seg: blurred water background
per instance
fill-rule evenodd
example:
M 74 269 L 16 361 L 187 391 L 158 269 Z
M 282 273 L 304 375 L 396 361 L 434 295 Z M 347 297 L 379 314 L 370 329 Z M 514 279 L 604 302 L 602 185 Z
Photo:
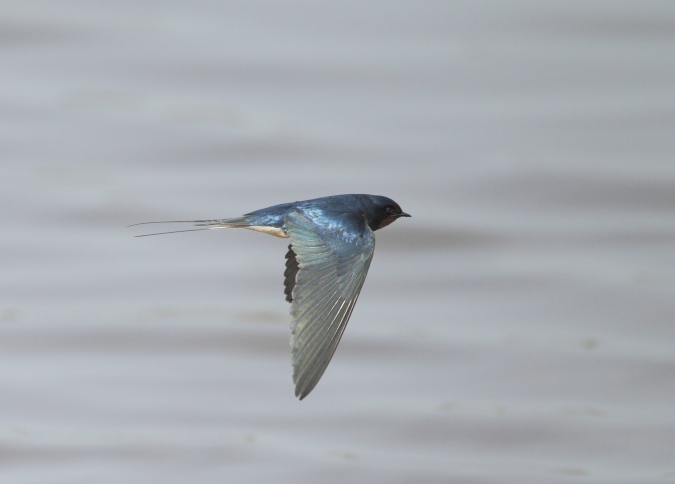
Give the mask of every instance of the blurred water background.
M 675 477 L 675 2 L 608 1 L 307 2 L 303 1 L 29 1 L 0 3 L 0 482 L 5 483 L 543 483 L 674 483 Z M 288 317 L 282 286 L 286 241 L 248 231 L 214 231 L 136 239 L 140 231 L 125 225 L 151 220 L 229 217 L 277 203 L 342 193 L 371 193 L 391 196 L 412 216 L 378 233 L 376 253 L 367 282 L 339 349 L 317 389 L 302 403 L 292 396 Z

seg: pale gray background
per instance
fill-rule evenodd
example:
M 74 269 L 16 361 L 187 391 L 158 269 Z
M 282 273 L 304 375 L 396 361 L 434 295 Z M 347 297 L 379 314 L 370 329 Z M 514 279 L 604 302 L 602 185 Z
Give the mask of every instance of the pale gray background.
M 675 469 L 675 2 L 567 1 L 364 2 L 360 1 L 26 1 L 0 4 L 0 483 L 559 483 L 674 483 Z M 157 219 L 228 217 L 280 202 L 354 191 L 390 195 L 413 215 L 379 233 L 373 266 L 342 343 L 320 384 L 304 402 L 295 400 L 291 379 L 288 316 L 282 286 L 286 241 L 247 231 L 203 232 L 137 239 L 128 224 Z

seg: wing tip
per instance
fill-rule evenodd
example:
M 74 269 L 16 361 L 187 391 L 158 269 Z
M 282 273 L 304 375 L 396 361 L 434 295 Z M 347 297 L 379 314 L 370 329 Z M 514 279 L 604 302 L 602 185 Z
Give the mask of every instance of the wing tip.
M 316 385 L 317 384 L 311 385 L 309 388 L 303 387 L 300 383 L 296 385 L 295 392 L 295 396 L 301 401 L 308 395 L 310 394 L 313 389 Z

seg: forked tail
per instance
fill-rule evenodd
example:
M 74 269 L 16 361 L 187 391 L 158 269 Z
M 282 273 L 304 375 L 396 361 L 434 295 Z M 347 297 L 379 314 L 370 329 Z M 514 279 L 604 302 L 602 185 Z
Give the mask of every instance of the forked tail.
M 190 223 L 203 228 L 190 229 L 186 229 L 147 234 L 137 235 L 134 237 L 142 237 L 167 234 L 205 230 L 223 229 L 232 228 L 246 228 L 252 225 L 243 217 L 236 217 L 238 218 L 224 219 L 176 221 L 155 221 L 132 224 L 126 227 L 150 224 Z

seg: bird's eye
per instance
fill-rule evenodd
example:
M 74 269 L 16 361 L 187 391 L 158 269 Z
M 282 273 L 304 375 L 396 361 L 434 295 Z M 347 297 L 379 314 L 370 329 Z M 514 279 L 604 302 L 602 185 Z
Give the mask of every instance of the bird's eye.
M 390 206 L 388 207 L 386 207 L 386 212 L 390 214 L 394 213 L 394 208 Z

